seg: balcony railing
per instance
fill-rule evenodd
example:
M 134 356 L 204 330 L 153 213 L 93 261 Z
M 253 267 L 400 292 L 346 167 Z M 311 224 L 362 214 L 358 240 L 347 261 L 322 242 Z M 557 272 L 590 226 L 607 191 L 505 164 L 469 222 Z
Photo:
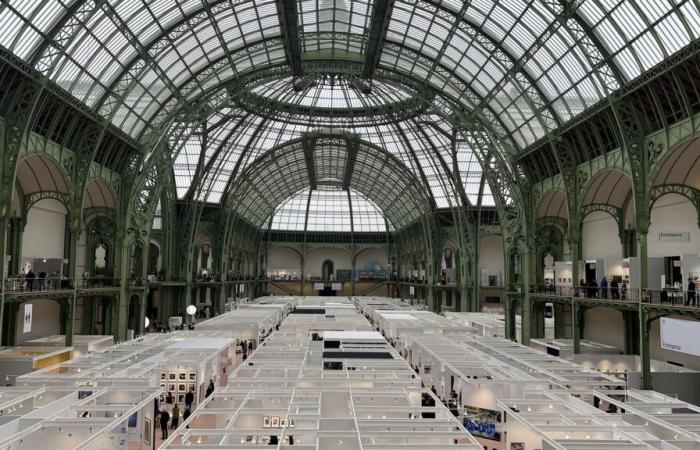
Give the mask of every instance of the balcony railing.
M 603 288 L 590 286 L 573 287 L 569 286 L 531 285 L 528 292 L 535 294 L 562 297 L 571 297 L 575 299 L 595 299 L 605 301 L 638 303 L 659 305 L 678 306 L 693 308 L 700 308 L 700 291 L 686 291 L 671 288 L 663 289 L 634 289 L 620 286 Z
M 99 276 L 85 278 L 81 277 L 77 279 L 62 277 L 30 278 L 20 277 L 6 278 L 4 288 L 7 293 L 41 292 L 66 291 L 77 289 L 90 289 L 111 288 L 120 287 L 121 283 L 121 278 L 115 277 L 104 277 Z

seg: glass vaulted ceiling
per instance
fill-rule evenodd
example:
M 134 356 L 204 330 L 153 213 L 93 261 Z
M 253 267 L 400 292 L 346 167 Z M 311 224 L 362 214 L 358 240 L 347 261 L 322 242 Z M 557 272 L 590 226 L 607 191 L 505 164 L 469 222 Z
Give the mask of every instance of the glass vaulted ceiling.
M 545 135 L 547 131 L 564 123 L 700 37 L 698 3 L 692 0 L 496 0 L 395 0 L 376 68 L 401 74 L 433 88 L 487 119 L 493 128 L 504 133 L 516 149 L 523 149 Z M 0 43 L 130 136 L 142 140 L 166 125 L 184 109 L 230 81 L 267 68 L 286 66 L 285 42 L 275 0 L 6 0 L 0 4 Z M 205 182 L 195 187 L 198 199 L 220 201 L 230 178 L 266 150 L 319 124 L 289 120 L 289 116 L 263 117 L 238 106 L 218 109 L 188 128 L 189 132 L 172 138 L 179 196 L 191 188 L 199 159 L 207 163 Z M 366 51 L 373 6 L 369 0 L 297 0 L 301 60 L 336 59 L 361 62 Z M 448 127 L 436 121 L 435 125 L 417 126 L 422 119 L 403 118 L 392 123 L 351 118 L 335 125 L 350 128 L 366 140 L 386 147 L 429 185 L 439 207 L 459 203 L 446 187 L 440 156 L 446 156 Z M 344 102 L 351 106 L 359 97 L 347 89 L 335 92 L 320 84 L 299 95 L 267 89 L 274 97 L 298 105 Z M 457 159 L 462 182 L 471 202 L 479 188 L 480 173 L 467 142 L 459 142 Z M 484 204 L 492 202 L 486 186 Z
M 331 232 L 387 232 L 387 224 L 379 207 L 373 202 L 361 194 L 352 190 L 347 191 L 335 187 L 321 186 L 316 190 L 304 190 L 293 196 L 276 208 L 270 223 L 270 229 L 275 230 Z M 388 230 L 392 229 L 389 224 Z
M 543 0 L 396 0 L 378 66 L 409 74 L 439 89 L 450 89 L 445 70 L 469 87 L 465 92 L 453 92 L 468 108 L 490 108 L 521 148 L 542 136 L 545 128 L 564 122 L 600 100 L 613 89 L 633 79 L 700 36 L 698 4 L 691 0 L 580 0 L 576 2 Z M 5 0 L 0 6 L 0 43 L 136 138 L 162 119 L 162 114 L 176 110 L 207 89 L 249 71 L 286 62 L 275 0 Z M 326 57 L 361 60 L 365 47 L 372 6 L 365 0 L 299 0 L 298 7 L 300 36 L 304 57 L 313 58 L 321 50 Z M 207 79 L 190 82 L 203 71 L 208 71 Z

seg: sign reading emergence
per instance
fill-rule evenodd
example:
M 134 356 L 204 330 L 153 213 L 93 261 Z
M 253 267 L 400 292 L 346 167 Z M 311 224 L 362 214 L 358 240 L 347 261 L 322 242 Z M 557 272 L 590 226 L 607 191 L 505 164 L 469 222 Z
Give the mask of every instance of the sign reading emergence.
M 660 325 L 660 344 L 662 348 L 692 355 L 700 356 L 700 322 L 695 321 L 675 319 L 662 317 Z
M 690 242 L 690 232 L 682 232 L 658 232 L 658 241 L 665 242 Z

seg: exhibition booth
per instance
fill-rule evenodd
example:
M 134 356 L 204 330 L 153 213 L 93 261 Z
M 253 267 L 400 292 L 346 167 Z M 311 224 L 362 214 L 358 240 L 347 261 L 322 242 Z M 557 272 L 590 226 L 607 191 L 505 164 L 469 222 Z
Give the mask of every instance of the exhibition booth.
M 447 318 L 460 324 L 472 330 L 479 335 L 486 337 L 494 337 L 505 338 L 505 316 L 502 314 L 484 313 L 468 312 L 446 312 L 442 314 Z M 544 327 L 545 339 L 554 339 L 554 318 L 544 317 Z M 522 319 L 520 315 L 515 315 L 516 327 L 516 338 L 521 336 L 522 328 Z
M 72 345 L 73 349 L 73 359 L 88 353 L 104 350 L 114 345 L 114 341 L 112 335 L 74 335 Z M 24 345 L 31 346 L 54 346 L 61 347 L 65 346 L 65 335 L 53 335 L 27 341 L 24 342 Z
M 7 400 L 3 397 L 7 391 L 0 390 L 0 408 L 3 412 L 0 428 L 0 447 L 16 450 L 35 450 L 39 448 L 66 449 L 115 449 L 144 450 L 153 448 L 154 424 L 154 401 L 158 392 L 158 388 L 146 389 L 139 387 L 108 387 L 98 388 L 82 386 L 78 388 L 57 387 L 32 389 L 32 392 Z
M 48 345 L 44 346 L 36 345 L 25 346 L 9 347 L 0 350 L 0 379 L 4 381 L 6 385 L 14 382 L 15 378 L 26 374 L 70 360 L 73 353 L 73 347 L 68 347 Z
M 650 367 L 655 391 L 671 396 L 690 403 L 700 404 L 700 372 L 680 366 L 652 359 Z M 639 355 L 620 355 L 581 354 L 572 356 L 572 360 L 583 367 L 614 376 L 626 382 L 626 386 L 631 389 L 641 389 L 642 378 L 641 359 Z
M 569 339 L 531 339 L 530 343 L 530 347 L 548 354 L 570 360 L 575 356 L 573 350 L 573 340 Z M 580 339 L 580 354 L 603 355 L 621 355 L 621 350 L 613 346 L 608 345 L 589 340 Z
M 450 412 L 426 389 L 405 361 L 354 307 L 348 300 L 313 297 L 301 300 L 282 323 L 246 361 L 231 373 L 227 387 L 219 389 L 203 402 L 193 414 L 163 445 L 163 449 L 182 449 L 196 447 L 237 449 L 270 447 L 306 449 L 380 449 L 390 447 L 418 449 L 450 448 L 469 450 L 481 449 Z
M 526 399 L 499 399 L 498 404 L 508 415 L 506 426 L 506 449 L 535 449 L 594 450 L 607 449 L 660 449 L 671 450 L 694 449 L 698 447 L 698 431 L 700 427 L 700 409 L 685 402 L 651 391 L 625 390 L 593 390 L 577 395 L 564 391 L 542 391 Z

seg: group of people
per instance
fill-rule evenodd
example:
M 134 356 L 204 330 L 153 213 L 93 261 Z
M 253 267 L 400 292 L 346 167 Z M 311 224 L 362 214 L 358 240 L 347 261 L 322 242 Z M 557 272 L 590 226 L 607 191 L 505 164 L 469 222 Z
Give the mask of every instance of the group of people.
M 195 398 L 195 392 L 191 390 L 186 393 L 184 398 L 185 404 L 184 412 L 181 413 L 180 408 L 174 400 L 172 392 L 168 392 L 165 399 L 165 404 L 158 413 L 158 418 L 161 430 L 161 436 L 163 440 L 168 439 L 168 430 L 178 428 L 181 416 L 184 423 L 191 415 L 193 405 Z M 205 393 L 205 397 L 209 397 L 216 389 L 212 378 L 210 381 Z M 170 409 L 169 405 L 173 405 Z
M 601 279 L 599 284 L 592 278 L 587 281 L 581 278 L 579 285 L 579 295 L 589 298 L 597 298 L 606 299 L 610 298 L 614 300 L 625 300 L 627 296 L 627 283 L 624 279 L 620 284 L 617 279 L 618 278 L 613 277 L 609 284 L 607 277 L 604 275 Z
M 50 275 L 51 278 L 47 279 L 48 275 L 43 269 L 37 274 L 29 267 L 21 276 L 22 280 L 20 288 L 23 292 L 25 289 L 29 291 L 51 289 L 52 287 L 52 283 L 56 282 L 59 277 L 58 271 Z
M 680 281 L 676 280 L 673 285 L 666 285 L 664 289 L 661 290 L 660 295 L 660 302 L 664 303 L 668 302 L 675 303 L 674 299 L 680 299 L 682 296 L 682 286 Z M 696 286 L 695 282 L 692 278 L 688 278 L 687 290 L 683 304 L 686 306 L 697 306 L 698 300 L 696 296 Z

